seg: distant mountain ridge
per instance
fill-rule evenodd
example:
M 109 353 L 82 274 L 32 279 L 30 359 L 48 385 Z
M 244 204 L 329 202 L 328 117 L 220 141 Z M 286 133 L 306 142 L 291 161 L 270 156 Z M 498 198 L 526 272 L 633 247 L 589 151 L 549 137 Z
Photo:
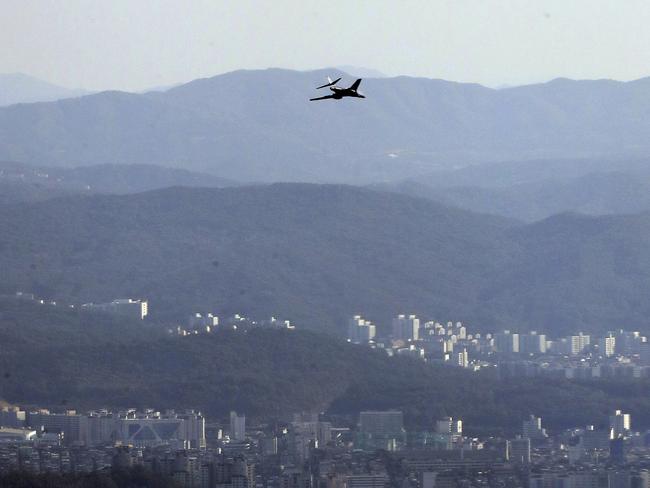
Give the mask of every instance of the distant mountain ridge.
M 342 76 L 345 84 L 353 78 L 332 70 L 305 72 L 271 69 L 260 71 L 238 71 L 185 84 L 165 91 L 140 94 L 109 92 L 50 103 L 12 106 L 0 109 L 0 159 L 59 166 L 148 163 L 206 172 L 241 181 L 296 181 L 362 183 L 397 180 L 455 166 L 489 161 L 587 157 L 610 155 L 646 155 L 650 150 L 650 119 L 645 115 L 650 109 L 650 78 L 632 82 L 555 80 L 548 83 L 495 90 L 478 85 L 406 77 L 367 79 L 361 84 L 367 100 L 312 102 L 307 101 L 327 75 Z
M 623 214 L 633 214 L 650 210 L 650 160 L 646 158 L 626 160 L 609 159 L 591 160 L 553 160 L 479 165 L 450 171 L 441 171 L 398 182 L 374 185 L 375 188 L 423 197 L 468 210 L 488 213 L 526 221 L 542 220 L 556 214 L 569 211 L 592 215 Z
M 0 107 L 14 104 L 23 103 L 48 102 L 68 98 L 79 97 L 91 93 L 86 90 L 65 88 L 21 73 L 5 74 L 0 74 Z
M 190 172 L 186 170 L 149 165 L 134 164 L 130 165 L 113 165 L 109 164 L 70 168 L 37 167 L 20 163 L 0 161 L 0 203 L 16 203 L 41 201 L 60 196 L 80 194 L 85 195 L 98 193 L 117 194 L 135 193 L 174 186 L 201 187 L 216 187 L 237 186 L 236 182 L 206 174 Z
M 622 325 L 650 333 L 650 305 L 646 299 L 650 289 L 650 214 L 598 217 L 562 214 L 528 226 L 507 219 L 450 208 L 428 200 L 338 185 L 278 184 L 273 185 L 215 189 L 172 188 L 133 195 L 69 197 L 28 205 L 0 206 L 0 268 L 3 272 L 0 294 L 23 290 L 72 302 L 102 301 L 121 296 L 148 297 L 153 315 L 166 320 L 183 320 L 189 312 L 210 310 L 222 314 L 244 313 L 255 317 L 280 316 L 306 327 L 343 334 L 348 316 L 360 313 L 381 324 L 397 313 L 412 312 L 428 318 L 465 321 L 484 331 L 537 329 L 556 335 L 582 330 L 599 333 Z
M 417 183 L 397 185 L 392 188 L 405 193 L 423 197 L 468 210 L 478 211 L 531 222 L 541 220 L 568 211 L 591 215 L 630 214 L 650 211 L 650 171 L 638 174 L 628 174 L 619 172 L 595 173 L 579 177 L 566 181 L 555 179 L 520 184 L 502 188 L 462 187 L 441 188 L 429 187 Z

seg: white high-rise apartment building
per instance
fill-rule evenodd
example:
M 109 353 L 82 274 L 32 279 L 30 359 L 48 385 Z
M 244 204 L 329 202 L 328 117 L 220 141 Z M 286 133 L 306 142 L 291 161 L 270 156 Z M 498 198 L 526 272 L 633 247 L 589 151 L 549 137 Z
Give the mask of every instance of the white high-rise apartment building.
M 519 338 L 519 334 L 515 333 L 511 333 L 508 329 L 502 332 L 504 333 L 498 333 L 494 334 L 494 340 L 493 342 L 496 352 L 508 354 L 511 353 L 519 353 L 520 349 Z
M 363 319 L 360 315 L 356 315 L 350 319 L 348 323 L 348 340 L 353 343 L 358 344 L 366 343 L 372 341 L 376 335 L 376 326 L 368 320 Z
M 600 344 L 600 351 L 604 356 L 609 357 L 613 356 L 615 354 L 616 344 L 616 339 L 611 333 L 609 335 L 601 339 Z
M 230 439 L 237 441 L 241 441 L 245 440 L 245 415 L 238 415 L 236 411 L 230 411 Z
M 547 437 L 546 431 L 542 427 L 541 418 L 531 415 L 528 419 L 523 421 L 522 430 L 522 437 L 532 439 L 539 439 Z
M 463 348 L 462 350 L 458 352 L 456 357 L 457 359 L 457 365 L 460 367 L 465 368 L 469 367 L 469 359 L 467 349 Z
M 589 335 L 583 335 L 581 331 L 578 335 L 570 336 L 569 339 L 569 351 L 568 351 L 570 355 L 577 355 L 581 353 L 589 346 L 591 341 Z
M 419 340 L 420 319 L 415 315 L 407 315 L 401 314 L 394 318 L 392 322 L 393 338 L 399 340 Z
M 451 417 L 444 417 L 437 420 L 435 425 L 435 429 L 437 433 L 444 434 L 462 434 L 462 420 L 458 419 L 455 420 Z
M 539 334 L 538 335 L 536 331 L 532 331 L 528 334 L 524 334 L 520 335 L 519 340 L 520 352 L 526 354 L 541 354 L 546 353 L 546 336 L 543 334 Z
M 610 428 L 611 438 L 614 439 L 624 435 L 626 432 L 630 430 L 631 422 L 630 414 L 622 413 L 622 410 L 616 410 L 614 414 L 609 417 Z

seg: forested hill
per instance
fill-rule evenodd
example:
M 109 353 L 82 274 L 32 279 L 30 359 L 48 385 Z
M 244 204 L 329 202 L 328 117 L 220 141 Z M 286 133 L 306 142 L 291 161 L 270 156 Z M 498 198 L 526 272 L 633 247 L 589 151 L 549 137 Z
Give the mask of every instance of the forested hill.
M 233 186 L 237 183 L 216 176 L 179 169 L 143 164 L 119 165 L 109 164 L 67 168 L 37 166 L 7 161 L 0 161 L 0 204 L 41 201 L 59 196 L 80 194 L 85 195 L 100 193 L 117 194 L 134 193 L 173 186 L 202 187 L 218 187 Z
M 645 298 L 650 291 L 650 215 L 593 217 L 565 214 L 531 225 L 454 209 L 423 199 L 344 186 L 297 184 L 218 189 L 175 188 L 125 196 L 67 197 L 29 205 L 0 206 L 0 268 L 4 272 L 0 292 L 31 291 L 45 297 L 73 302 L 102 301 L 124 296 L 148 297 L 154 318 L 181 320 L 193 311 L 213 311 L 222 316 L 240 312 L 260 319 L 272 315 L 292 320 L 301 327 L 343 334 L 349 315 L 360 313 L 384 325 L 397 313 L 412 312 L 427 318 L 464 321 L 481 330 L 532 329 L 561 334 L 580 330 L 602 332 L 624 325 L 646 332 L 650 330 L 650 305 Z
M 57 102 L 16 105 L 0 109 L 0 159 L 47 165 L 72 166 L 106 163 L 122 164 L 147 163 L 210 172 L 222 177 L 248 182 L 295 181 L 360 183 L 394 180 L 473 162 L 543 158 L 592 157 L 602 155 L 648 154 L 649 140 L 650 78 L 632 82 L 555 80 L 548 83 L 496 90 L 478 85 L 409 77 L 366 79 L 361 83 L 367 99 L 315 102 L 307 101 L 327 76 L 343 77 L 342 85 L 355 79 L 334 69 L 306 72 L 272 69 L 259 71 L 238 71 L 191 82 L 166 91 L 141 94 L 106 92 Z
M 326 186 L 299 184 L 276 185 L 225 189 L 198 189 L 176 188 L 134 195 L 71 197 L 30 205 L 0 207 L 0 265 L 4 271 L 3 288 L 34 291 L 40 296 L 62 298 L 72 302 L 102 301 L 121 296 L 148 297 L 153 314 L 181 319 L 196 310 L 213 310 L 222 315 L 239 312 L 258 317 L 281 316 L 307 327 L 341 331 L 349 313 L 362 311 L 392 315 L 396 310 L 419 309 L 446 316 L 457 315 L 476 299 L 481 276 L 490 276 L 507 256 L 502 234 L 512 222 L 455 210 L 425 200 L 343 186 Z
M 592 215 L 623 214 L 650 211 L 650 158 L 617 159 L 612 157 L 599 159 L 547 160 L 486 164 L 461 168 L 450 171 L 438 171 L 409 180 L 377 185 L 373 187 L 431 199 L 464 209 L 489 213 L 531 222 L 569 211 Z
M 523 419 L 533 412 L 542 416 L 547 427 L 558 428 L 588 424 L 603 424 L 614 408 L 623 408 L 634 416 L 636 426 L 641 429 L 650 425 L 646 382 L 577 384 L 553 379 L 498 382 L 488 374 L 477 374 L 458 368 L 435 368 L 421 361 L 403 357 L 390 358 L 384 352 L 350 344 L 328 335 L 296 330 L 223 331 L 197 336 L 170 336 L 138 323 L 127 323 L 104 316 L 82 313 L 60 306 L 41 305 L 0 298 L 0 396 L 14 404 L 47 407 L 57 410 L 72 408 L 82 409 L 140 407 L 201 409 L 212 420 L 226 417 L 232 408 L 255 418 L 290 418 L 292 413 L 303 411 L 325 411 L 349 416 L 352 423 L 360 410 L 402 408 L 408 429 L 429 429 L 435 419 L 452 414 L 462 418 L 468 433 L 515 433 Z

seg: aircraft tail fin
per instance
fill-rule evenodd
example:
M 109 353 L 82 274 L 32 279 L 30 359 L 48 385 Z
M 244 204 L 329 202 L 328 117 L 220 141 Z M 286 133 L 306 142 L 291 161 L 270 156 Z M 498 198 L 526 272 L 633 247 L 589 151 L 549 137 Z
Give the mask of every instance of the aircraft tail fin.
M 350 87 L 350 89 L 355 90 L 357 90 L 362 80 L 363 79 L 357 79 Z

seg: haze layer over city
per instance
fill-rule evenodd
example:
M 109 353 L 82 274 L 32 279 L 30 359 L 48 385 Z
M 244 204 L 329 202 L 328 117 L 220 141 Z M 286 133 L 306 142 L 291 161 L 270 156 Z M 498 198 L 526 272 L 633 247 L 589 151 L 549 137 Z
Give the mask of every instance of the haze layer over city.
M 501 487 L 650 488 L 650 66 L 650 3 L 639 1 L 338 1 L 167 2 L 4 1 L 0 21 L 0 175 L 0 487 L 379 488 Z

